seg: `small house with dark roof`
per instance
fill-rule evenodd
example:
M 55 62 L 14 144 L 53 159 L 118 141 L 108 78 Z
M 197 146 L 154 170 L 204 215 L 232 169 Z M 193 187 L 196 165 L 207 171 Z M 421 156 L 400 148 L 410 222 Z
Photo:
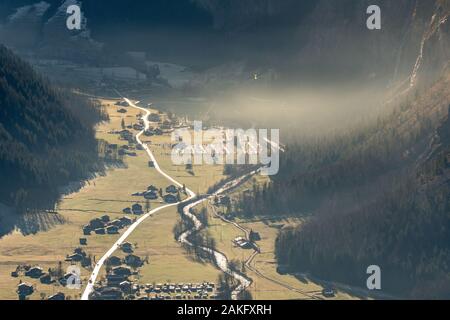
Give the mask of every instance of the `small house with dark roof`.
M 123 217 L 119 219 L 121 221 L 122 225 L 122 227 L 124 227 L 128 226 L 132 224 L 132 220 L 130 218 L 126 217 Z
M 49 297 L 48 300 L 60 301 L 65 300 L 65 294 L 61 292 L 59 292 Z
M 98 235 L 105 235 L 106 233 L 106 232 L 105 228 L 97 228 L 99 229 L 95 229 L 95 233 Z
M 50 274 L 45 274 L 41 276 L 40 279 L 39 279 L 42 284 L 46 284 L 48 285 L 52 283 L 53 282 L 51 277 Z
M 134 204 L 132 207 L 132 211 L 135 215 L 139 215 L 143 214 L 143 210 L 142 205 L 138 204 Z
M 116 275 L 129 276 L 130 276 L 132 272 L 131 272 L 130 268 L 121 266 L 117 266 L 119 267 L 114 267 L 112 270 L 112 274 Z
M 108 226 L 106 229 L 107 234 L 111 235 L 116 234 L 120 233 L 119 232 L 119 228 L 115 226 Z
M 112 256 L 107 259 L 107 264 L 111 266 L 120 266 L 122 264 L 122 260 L 118 257 L 116 256 Z
M 39 267 L 33 267 L 31 268 L 25 272 L 25 276 L 30 277 L 36 279 L 40 278 L 43 274 L 43 269 Z
M 142 266 L 143 264 L 143 263 L 142 259 L 138 256 L 132 254 L 128 254 L 124 259 L 125 264 L 131 267 L 138 268 Z
M 127 242 L 123 243 L 120 247 L 121 248 L 123 252 L 128 253 L 132 253 L 133 251 L 133 245 L 131 243 Z
M 166 192 L 169 193 L 176 194 L 178 192 L 178 188 L 174 185 L 171 185 L 166 188 Z
M 171 194 L 166 194 L 164 197 L 164 201 L 167 203 L 176 203 L 178 202 L 178 198 L 175 195 Z
M 91 235 L 92 229 L 90 226 L 91 225 L 87 225 L 83 227 L 83 235 L 87 236 Z
M 153 191 L 149 191 L 144 194 L 144 198 L 150 200 L 154 200 L 158 199 L 158 196 L 157 192 Z
M 100 229 L 105 227 L 105 222 L 98 218 L 91 220 L 89 224 L 92 230 Z

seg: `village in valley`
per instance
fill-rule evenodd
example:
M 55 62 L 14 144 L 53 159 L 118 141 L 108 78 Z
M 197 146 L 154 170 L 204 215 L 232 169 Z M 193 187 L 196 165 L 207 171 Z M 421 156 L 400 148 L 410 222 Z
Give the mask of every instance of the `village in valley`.
M 78 270 L 83 269 L 82 273 L 90 272 L 96 264 L 99 256 L 89 253 L 89 245 L 95 241 L 91 237 L 111 237 L 119 235 L 154 206 L 178 203 L 187 197 L 186 188 L 170 185 L 149 185 L 143 190 L 138 190 L 130 195 L 135 201 L 122 209 L 122 215 L 117 214 L 111 215 L 105 214 L 91 219 L 78 230 L 79 235 L 77 245 L 72 252 L 66 254 L 64 261 L 59 261 L 55 267 L 46 269 L 38 264 L 19 264 L 10 276 L 19 281 L 16 292 L 20 300 L 28 299 L 38 293 L 41 299 L 60 300 L 75 298 L 70 295 L 71 291 L 78 292 L 85 285 Z M 105 272 L 95 285 L 95 288 L 88 299 L 116 300 L 121 299 L 146 299 L 155 300 L 178 299 L 216 299 L 218 287 L 214 281 L 187 282 L 141 283 L 139 274 L 142 267 L 149 264 L 152 257 L 146 256 L 140 256 L 135 253 L 140 244 L 136 243 L 125 242 L 105 261 Z M 111 143 L 105 140 L 100 140 L 99 151 L 107 160 L 126 162 L 125 157 L 134 158 L 138 156 L 137 152 L 142 151 L 142 146 L 136 142 L 135 133 L 144 130 L 141 112 L 129 119 L 135 119 L 135 123 L 128 122 L 126 115 L 130 110 L 127 102 L 121 100 L 109 105 L 120 115 L 120 130 L 110 130 L 107 134 L 111 136 L 117 136 L 116 140 L 123 143 Z M 168 136 L 174 129 L 188 125 L 172 115 L 168 115 L 161 112 L 152 112 L 149 119 L 152 123 L 151 127 L 143 133 L 146 138 Z M 51 288 L 52 295 L 41 292 L 41 288 Z M 148 161 L 147 166 L 149 170 L 155 167 L 153 161 Z M 170 146 L 169 143 L 159 144 L 164 150 Z M 238 240 L 235 245 L 242 245 Z M 188 171 L 193 171 L 191 166 Z
M 173 113 L 154 110 L 152 104 L 148 105 L 150 125 L 146 131 L 142 112 L 130 107 L 126 100 L 103 100 L 103 104 L 110 115 L 110 121 L 98 126 L 99 152 L 111 166 L 107 175 L 88 182 L 78 193 L 67 195 L 55 210 L 55 214 L 63 215 L 67 222 L 48 232 L 62 232 L 66 225 L 71 227 L 71 242 L 59 250 L 52 263 L 18 263 L 14 270 L 10 270 L 10 278 L 16 282 L 15 293 L 19 299 L 35 299 L 64 300 L 80 298 L 86 285 L 92 281 L 89 276 L 103 255 L 120 236 L 134 223 L 153 209 L 166 205 L 178 203 L 188 198 L 187 186 L 196 186 L 198 194 L 207 194 L 211 192 L 211 186 L 229 180 L 223 165 L 203 166 L 174 166 L 170 161 L 171 143 L 170 136 L 176 128 L 193 128 L 188 121 L 177 117 Z M 175 206 L 147 219 L 105 261 L 89 295 L 89 299 L 98 300 L 181 300 L 222 299 L 232 293 L 223 291 L 230 283 L 220 283 L 222 273 L 211 259 L 179 243 L 176 235 L 172 229 L 177 221 L 184 221 Z M 322 287 L 313 283 L 304 284 L 309 290 L 285 289 L 299 283 L 294 277 L 278 273 L 273 262 L 273 241 L 280 226 L 280 221 L 246 221 L 235 215 L 232 205 L 243 195 L 247 194 L 254 185 L 266 183 L 267 179 L 259 176 L 245 180 L 235 188 L 224 194 L 216 195 L 199 210 L 192 211 L 202 220 L 203 225 L 198 234 L 200 247 L 203 243 L 214 244 L 214 249 L 226 254 L 234 271 L 252 278 L 248 291 L 256 298 L 300 297 L 317 299 L 324 296 Z M 183 182 L 183 186 L 177 186 L 156 173 L 154 161 L 149 161 L 144 149 L 136 140 L 136 134 L 143 131 L 142 141 L 149 146 L 163 169 Z M 285 224 L 298 223 L 294 221 L 281 221 L 281 227 Z M 114 176 L 120 174 L 120 186 Z M 269 274 L 263 276 L 257 266 Z M 337 293 L 333 291 L 328 297 L 333 299 Z M 89 202 L 97 203 L 95 210 Z M 110 199 L 105 198 L 109 193 Z

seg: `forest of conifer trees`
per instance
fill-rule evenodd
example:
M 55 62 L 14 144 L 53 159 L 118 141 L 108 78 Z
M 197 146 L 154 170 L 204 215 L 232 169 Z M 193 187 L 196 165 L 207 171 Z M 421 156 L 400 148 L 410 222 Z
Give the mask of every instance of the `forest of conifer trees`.
M 92 102 L 65 89 L 55 88 L 45 79 L 36 73 L 30 66 L 4 47 L 0 45 L 0 170 L 2 181 L 0 188 L 0 203 L 15 207 L 19 211 L 41 209 L 52 209 L 59 196 L 59 188 L 73 181 L 85 178 L 92 172 L 101 168 L 97 153 L 97 142 L 94 135 L 93 125 L 106 117 L 100 107 Z

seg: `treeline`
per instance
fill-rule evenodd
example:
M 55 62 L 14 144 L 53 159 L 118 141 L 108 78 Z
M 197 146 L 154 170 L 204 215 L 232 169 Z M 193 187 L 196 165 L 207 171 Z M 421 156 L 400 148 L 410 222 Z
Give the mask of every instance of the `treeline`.
M 374 179 L 372 189 L 377 191 L 363 197 L 351 197 L 352 202 L 344 205 L 330 205 L 316 211 L 315 216 L 299 227 L 285 230 L 279 234 L 276 244 L 276 253 L 279 264 L 284 265 L 294 271 L 310 272 L 325 279 L 353 284 L 364 288 L 367 279 L 366 268 L 371 265 L 379 265 L 382 271 L 382 290 L 411 298 L 444 298 L 450 295 L 450 184 L 447 177 L 450 171 L 450 144 L 448 139 L 450 131 L 450 120 L 447 120 L 438 130 L 430 145 L 424 145 L 421 155 L 432 155 L 424 162 L 416 161 L 413 166 L 399 167 L 392 175 L 392 179 L 386 180 Z M 403 143 L 399 142 L 399 152 Z M 429 150 L 438 150 L 430 153 Z
M 426 298 L 447 297 L 450 292 L 450 187 L 449 183 L 450 121 L 442 123 L 443 116 L 448 112 L 448 89 L 443 88 L 424 92 L 398 107 L 391 114 L 363 127 L 330 137 L 290 144 L 280 160 L 280 173 L 264 185 L 254 185 L 252 192 L 244 192 L 230 210 L 244 216 L 309 215 L 307 222 L 296 228 L 282 229 L 275 244 L 278 263 L 294 272 L 308 272 L 325 279 L 365 287 L 367 278 L 366 270 L 369 265 L 380 265 L 382 272 L 382 287 L 384 291 L 408 297 Z
M 98 158 L 96 141 L 93 128 L 94 124 L 107 118 L 101 108 L 96 104 L 67 90 L 55 89 L 48 81 L 37 74 L 30 66 L 4 47 L 0 45 L 0 171 L 2 179 L 0 186 L 0 202 L 17 208 L 19 212 L 26 210 L 52 209 L 59 196 L 58 189 L 70 182 L 85 178 L 92 172 L 101 168 Z
M 382 180 L 393 179 L 393 175 L 403 174 L 404 169 L 414 164 L 437 125 L 436 114 L 442 114 L 442 110 L 430 116 L 423 112 L 415 112 L 417 105 L 403 104 L 388 116 L 380 117 L 377 121 L 334 136 L 311 139 L 290 144 L 285 153 L 280 153 L 280 174 L 271 177 L 271 182 L 264 186 L 258 185 L 251 195 L 243 195 L 235 210 L 246 216 L 262 215 L 307 214 L 319 209 L 326 200 L 346 197 L 349 193 L 359 198 L 372 197 L 371 193 L 380 191 L 369 189 L 373 184 Z

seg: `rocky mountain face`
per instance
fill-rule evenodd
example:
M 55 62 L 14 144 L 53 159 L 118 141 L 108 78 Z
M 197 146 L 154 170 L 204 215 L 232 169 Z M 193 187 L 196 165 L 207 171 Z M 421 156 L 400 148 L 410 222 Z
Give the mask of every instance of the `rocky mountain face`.
M 7 17 L 0 32 L 2 42 L 21 51 L 31 51 L 37 55 L 47 58 L 62 59 L 85 62 L 96 61 L 101 55 L 102 44 L 93 40 L 90 35 L 90 31 L 87 26 L 87 20 L 83 17 L 82 30 L 71 30 L 67 29 L 66 24 L 67 15 L 66 10 L 71 5 L 81 5 L 81 2 L 77 0 L 65 0 L 56 5 L 43 1 L 36 3 L 15 8 L 15 12 Z
M 248 32 L 264 25 L 265 22 L 273 22 L 276 26 L 283 23 L 296 30 L 291 36 L 290 44 L 299 48 L 287 62 L 290 67 L 296 65 L 317 70 L 318 64 L 323 69 L 342 72 L 353 72 L 358 71 L 373 76 L 389 74 L 393 81 L 404 81 L 406 86 L 417 84 L 420 80 L 431 81 L 437 77 L 450 58 L 449 44 L 450 40 L 449 27 L 450 0 L 349 0 L 335 1 L 331 0 L 305 1 L 245 0 L 231 6 L 221 0 L 195 0 L 195 2 L 210 11 L 214 18 L 214 25 L 219 30 L 231 33 Z M 382 13 L 382 29 L 371 31 L 366 28 L 367 15 L 366 11 L 369 5 L 378 4 Z
M 107 9 L 92 0 L 45 0 L 13 1 L 5 0 L 5 4 L 0 4 L 0 13 L 9 12 L 0 24 L 0 39 L 11 46 L 35 51 L 44 56 L 92 61 L 99 57 L 102 45 L 92 38 L 85 18 L 83 30 L 78 32 L 69 31 L 65 27 L 65 10 L 69 4 L 83 4 L 82 8 L 94 23 L 94 28 L 101 25 L 103 29 L 124 20 L 124 28 L 138 20 L 140 27 L 162 27 L 175 22 L 157 20 L 158 16 L 178 16 L 183 8 L 184 16 L 182 29 L 186 30 L 199 24 L 198 20 L 202 20 L 202 30 L 216 29 L 214 36 L 226 40 L 226 50 L 234 53 L 233 59 L 250 55 L 254 64 L 267 65 L 286 73 L 316 72 L 320 71 L 338 74 L 357 73 L 369 78 L 392 79 L 391 84 L 399 86 L 403 90 L 422 81 L 426 83 L 436 80 L 450 59 L 450 43 L 449 26 L 450 0 L 317 0 L 244 0 L 232 2 L 217 0 L 182 0 L 180 5 L 167 5 L 163 0 L 145 1 L 136 1 L 119 20 L 124 7 L 123 1 L 111 1 Z M 382 20 L 382 29 L 370 31 L 366 28 L 367 7 L 374 4 L 381 8 Z M 147 48 L 157 47 L 159 43 L 149 43 Z M 208 26 L 208 14 L 212 25 Z M 200 50 L 194 47 L 188 50 Z

